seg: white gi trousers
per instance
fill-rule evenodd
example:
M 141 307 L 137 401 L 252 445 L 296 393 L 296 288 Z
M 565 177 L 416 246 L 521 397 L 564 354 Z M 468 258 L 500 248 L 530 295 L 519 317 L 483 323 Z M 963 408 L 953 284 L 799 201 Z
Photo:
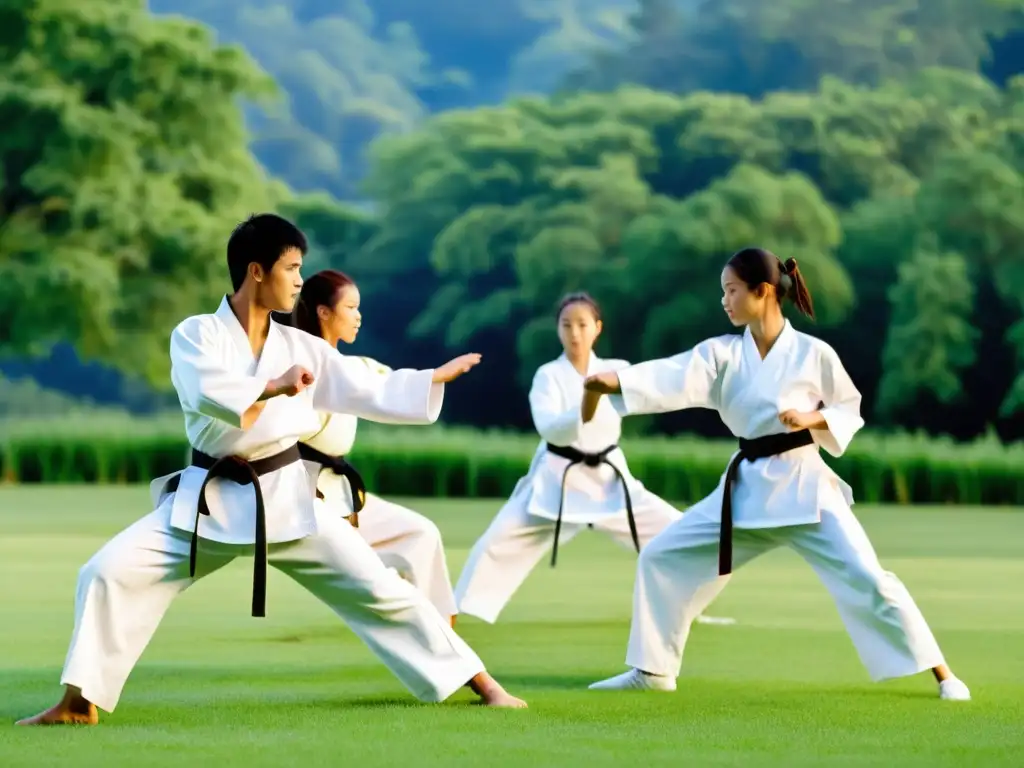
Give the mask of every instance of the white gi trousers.
M 269 562 L 324 602 L 348 625 L 416 698 L 433 703 L 446 699 L 484 669 L 483 663 L 421 592 L 387 566 L 345 519 L 316 510 L 317 533 L 295 541 L 268 545 Z M 76 593 L 75 624 L 61 682 L 81 689 L 84 697 L 106 712 L 113 712 L 129 675 L 173 600 L 195 581 L 215 571 L 239 556 L 254 554 L 252 545 L 233 545 L 200 539 L 195 580 L 189 577 L 190 533 L 169 526 L 172 494 L 153 512 L 116 535 L 80 569 Z
M 387 565 L 425 594 L 442 616 L 450 617 L 456 614 L 457 610 L 440 531 L 432 521 L 421 514 L 372 494 L 366 494 L 365 504 L 358 517 L 358 533 Z
M 456 604 L 460 612 L 494 624 L 503 609 L 537 564 L 552 548 L 554 542 L 555 520 L 532 515 L 527 510 L 528 494 L 513 494 L 472 549 L 462 570 L 455 591 Z M 645 492 L 634 504 L 634 514 L 641 551 L 665 528 L 682 517 L 681 512 L 654 494 Z M 591 524 L 594 529 L 607 533 L 623 546 L 635 552 L 627 517 L 622 513 L 596 520 Z M 563 522 L 559 535 L 559 550 L 589 525 Z
M 733 529 L 733 570 L 779 546 L 789 546 L 811 566 L 830 593 L 863 665 L 874 681 L 913 675 L 944 663 L 942 653 L 928 625 L 906 588 L 894 574 L 883 569 L 861 524 L 848 506 L 822 510 L 820 523 L 761 529 Z M 697 504 L 643 548 L 638 561 L 631 628 L 626 663 L 645 672 L 675 677 L 680 673 L 684 650 L 691 624 L 718 595 L 731 577 L 718 575 L 720 507 L 716 497 Z

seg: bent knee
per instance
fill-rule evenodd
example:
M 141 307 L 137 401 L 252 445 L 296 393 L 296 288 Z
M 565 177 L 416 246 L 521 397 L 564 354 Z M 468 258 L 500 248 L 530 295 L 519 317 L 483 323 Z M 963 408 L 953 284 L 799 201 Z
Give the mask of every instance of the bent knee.
M 442 535 L 440 530 L 434 522 L 424 517 L 417 521 L 417 523 L 413 530 L 416 537 L 425 543 L 438 548 L 442 547 Z
M 668 539 L 659 534 L 647 542 L 641 549 L 638 556 L 638 566 L 645 569 L 650 568 L 657 568 L 671 552 L 667 546 Z
M 867 606 L 873 610 L 883 610 L 898 603 L 905 592 L 905 588 L 899 578 L 892 572 L 885 570 L 881 566 L 858 563 L 847 565 L 844 580 L 858 595 L 862 595 Z
M 108 582 L 118 578 L 118 560 L 108 547 L 104 547 L 93 555 L 79 570 L 77 582 L 80 587 L 96 582 Z
M 118 584 L 124 586 L 143 586 L 153 584 L 172 575 L 174 571 L 150 561 L 147 551 L 141 548 L 119 546 L 115 539 L 96 552 L 79 570 L 78 577 L 79 588 L 93 584 Z

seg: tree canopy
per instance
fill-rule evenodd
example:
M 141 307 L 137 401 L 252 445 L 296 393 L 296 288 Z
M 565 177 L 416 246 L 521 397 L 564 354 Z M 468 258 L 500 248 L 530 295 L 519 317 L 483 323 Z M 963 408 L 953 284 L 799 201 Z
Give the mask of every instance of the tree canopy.
M 1024 274 L 1024 89 L 1020 49 L 1007 43 L 1024 32 L 1024 7 L 1019 0 L 868 0 L 861 2 L 719 0 L 502 0 L 486 6 L 462 0 L 367 2 L 312 0 L 154 0 L 155 18 L 137 1 L 8 0 L 0 5 L 0 352 L 36 353 L 63 339 L 82 354 L 166 387 L 166 335 L 181 316 L 207 310 L 226 288 L 222 246 L 233 225 L 255 210 L 277 209 L 297 220 L 312 237 L 307 270 L 338 266 L 357 278 L 365 302 L 367 354 L 395 364 L 430 365 L 470 347 L 485 352 L 486 364 L 461 384 L 445 415 L 479 425 L 530 426 L 524 391 L 537 365 L 559 354 L 552 309 L 561 293 L 584 288 L 599 298 L 607 318 L 599 352 L 635 360 L 671 354 L 709 335 L 731 331 L 718 305 L 720 269 L 732 250 L 755 243 L 799 260 L 815 294 L 818 324 L 796 321 L 836 347 L 865 396 L 865 411 L 872 420 L 971 437 L 995 423 L 1005 436 L 1024 437 L 1024 301 L 1016 288 Z M 294 189 L 329 191 L 298 197 L 266 176 L 261 164 Z M 201 16 L 232 47 L 174 12 Z
M 729 328 L 717 305 L 720 270 L 730 252 L 753 242 L 800 261 L 822 310 L 816 330 L 844 354 L 879 416 L 898 422 L 919 420 L 921 403 L 935 403 L 927 418 L 982 402 L 968 431 L 1017 412 L 1022 379 L 1011 353 L 1019 348 L 1021 301 L 1014 287 L 1022 259 L 1021 82 L 1002 91 L 975 74 L 933 69 L 872 88 L 825 77 L 816 92 L 773 92 L 760 99 L 705 91 L 679 96 L 628 85 L 609 93 L 521 99 L 504 105 L 439 115 L 414 134 L 378 141 L 368 188 L 382 206 L 379 231 L 348 262 L 355 273 L 402 292 L 413 338 L 441 340 L 452 350 L 486 343 L 504 365 L 515 365 L 517 382 L 500 390 L 512 400 L 540 364 L 558 354 L 552 309 L 562 292 L 584 288 L 607 308 L 603 349 L 634 360 L 670 354 Z M 972 366 L 992 364 L 974 351 L 983 343 L 1000 350 L 1017 383 L 996 377 L 966 385 Z M 991 294 L 1007 321 L 993 324 L 983 317 L 993 309 Z
M 0 349 L 7 353 L 41 352 L 59 340 L 71 340 L 83 356 L 107 361 L 126 371 L 160 383 L 167 374 L 167 333 L 180 318 L 211 302 L 226 289 L 223 245 L 233 226 L 249 212 L 273 205 L 277 192 L 250 153 L 237 97 L 257 98 L 272 84 L 239 49 L 213 46 L 207 29 L 190 21 L 153 18 L 138 0 L 83 3 L 72 0 L 9 0 L 0 6 L 0 179 Z

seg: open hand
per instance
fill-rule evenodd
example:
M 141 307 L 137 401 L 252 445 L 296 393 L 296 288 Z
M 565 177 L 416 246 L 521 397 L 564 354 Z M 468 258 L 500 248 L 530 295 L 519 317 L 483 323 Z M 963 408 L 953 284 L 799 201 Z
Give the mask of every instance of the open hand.
M 432 383 L 447 383 L 452 381 L 467 372 L 478 364 L 482 359 L 480 354 L 476 353 L 468 353 L 460 356 L 435 369 L 432 379 Z
M 274 389 L 278 395 L 293 396 L 301 392 L 314 383 L 314 377 L 312 373 L 300 365 L 295 365 L 290 368 L 280 377 L 274 380 Z

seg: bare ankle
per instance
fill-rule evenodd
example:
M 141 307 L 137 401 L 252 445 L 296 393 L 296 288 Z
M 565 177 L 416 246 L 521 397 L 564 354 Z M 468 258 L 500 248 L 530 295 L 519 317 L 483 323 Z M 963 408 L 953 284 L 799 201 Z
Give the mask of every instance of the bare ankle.
M 67 684 L 61 704 L 72 712 L 83 714 L 88 714 L 93 704 L 84 697 L 80 688 Z
M 485 671 L 476 675 L 468 681 L 467 685 L 476 695 L 484 696 L 493 691 L 497 684 L 495 680 Z

